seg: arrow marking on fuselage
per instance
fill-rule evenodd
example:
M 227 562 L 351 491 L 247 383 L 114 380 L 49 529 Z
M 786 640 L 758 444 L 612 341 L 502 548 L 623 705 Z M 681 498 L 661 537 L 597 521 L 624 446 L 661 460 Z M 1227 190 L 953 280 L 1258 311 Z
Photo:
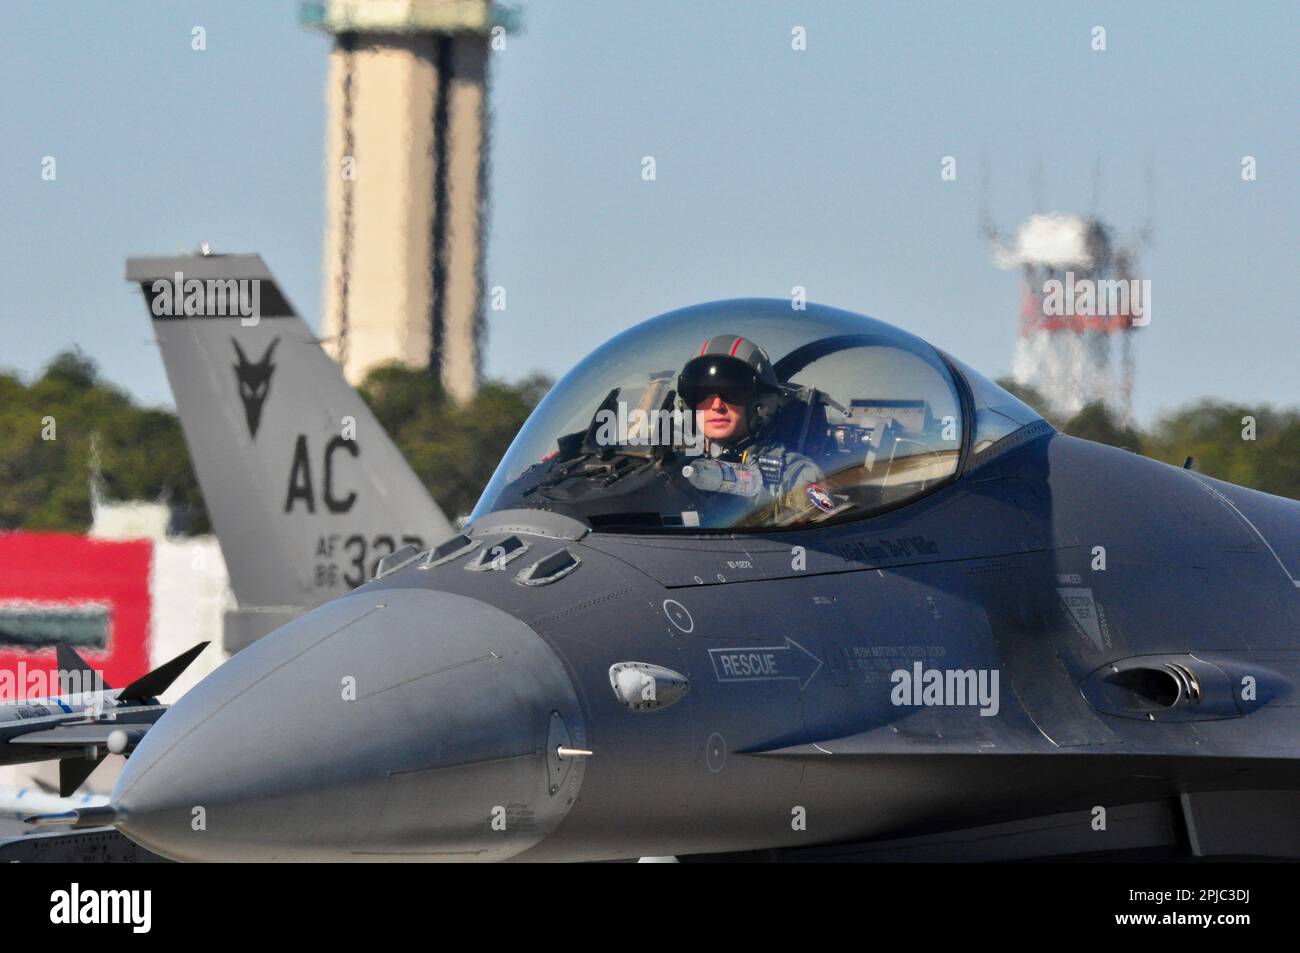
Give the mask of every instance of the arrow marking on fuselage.
M 801 692 L 821 669 L 823 662 L 817 656 L 789 637 L 785 637 L 783 646 L 767 646 L 708 649 L 717 680 L 721 682 L 738 682 L 796 680 Z M 809 660 L 814 663 L 809 671 Z

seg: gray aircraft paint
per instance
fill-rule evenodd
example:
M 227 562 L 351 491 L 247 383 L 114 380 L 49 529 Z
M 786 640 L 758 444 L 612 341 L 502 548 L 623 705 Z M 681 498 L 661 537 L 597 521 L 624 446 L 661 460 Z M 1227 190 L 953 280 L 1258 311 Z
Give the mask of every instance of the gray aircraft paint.
M 128 259 L 126 277 L 143 291 L 193 463 L 245 622 L 264 612 L 263 630 L 345 593 L 372 577 L 377 560 L 409 543 L 422 547 L 450 535 L 450 524 L 355 390 L 346 382 L 257 255 L 216 255 L 189 257 Z M 237 314 L 156 314 L 177 309 L 166 299 L 167 308 L 153 308 L 154 281 L 172 281 L 178 271 L 185 279 L 259 281 L 261 313 L 254 319 Z M 262 634 L 255 620 L 242 639 L 227 626 L 228 650 Z M 355 420 L 355 441 L 344 438 L 344 419 Z M 216 311 L 210 297 L 203 307 Z
M 1059 434 L 1042 421 L 1025 425 L 976 455 L 964 448 L 957 478 L 909 504 L 855 522 L 757 534 L 671 535 L 598 532 L 552 511 L 515 509 L 483 514 L 458 538 L 291 623 L 218 670 L 170 711 L 134 752 L 111 798 L 118 828 L 165 856 L 187 859 L 591 860 L 824 848 L 822 856 L 868 855 L 882 843 L 1043 818 L 1084 818 L 1037 826 L 1075 851 L 1168 843 L 1164 820 L 1110 841 L 1094 837 L 1084 813 L 1096 805 L 1181 805 L 1198 852 L 1300 855 L 1293 817 L 1300 785 L 1300 591 L 1300 504 L 1203 478 L 1140 456 Z M 919 664 L 928 669 L 1000 673 L 997 716 L 970 705 L 899 706 L 891 702 L 891 671 Z M 612 666 L 652 671 L 675 692 L 671 705 L 633 706 L 611 678 Z M 737 677 L 714 659 L 743 649 L 781 677 Z M 1087 589 L 1099 640 L 1062 598 L 1060 588 Z M 481 551 L 514 551 L 529 546 L 517 560 L 466 571 Z M 1167 706 L 1156 699 L 1165 687 L 1194 683 Z M 1106 545 L 1107 570 L 1092 571 L 1094 545 Z M 340 681 L 355 678 L 355 698 L 340 701 Z M 793 550 L 806 551 L 806 568 L 792 567 Z M 548 565 L 556 581 L 536 585 Z M 208 826 L 193 829 L 199 805 Z

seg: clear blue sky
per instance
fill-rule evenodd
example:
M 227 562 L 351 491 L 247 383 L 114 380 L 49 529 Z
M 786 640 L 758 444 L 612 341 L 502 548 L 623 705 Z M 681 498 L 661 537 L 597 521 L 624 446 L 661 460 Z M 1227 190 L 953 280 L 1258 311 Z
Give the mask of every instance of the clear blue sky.
M 488 283 L 508 289 L 508 311 L 490 314 L 487 372 L 512 379 L 535 369 L 558 375 L 611 334 L 658 312 L 705 299 L 785 294 L 803 284 L 813 300 L 871 314 L 922 335 L 994 377 L 1010 369 L 1016 323 L 1018 275 L 995 268 L 978 230 L 982 163 L 991 169 L 993 216 L 1007 230 L 1034 209 L 1033 170 L 1040 165 L 1047 208 L 1088 211 L 1095 159 L 1103 165 L 1100 213 L 1122 230 L 1137 227 L 1146 211 L 1145 170 L 1153 172 L 1155 241 L 1140 272 L 1153 281 L 1153 322 L 1137 342 L 1139 419 L 1200 395 L 1295 405 L 1300 329 L 1294 293 L 1300 216 L 1297 62 L 1300 22 L 1295 3 L 1023 3 L 639 2 L 522 2 L 523 28 L 492 61 L 493 138 Z M 299 26 L 295 2 L 7 2 L 0 40 L 0 277 L 0 366 L 34 374 L 58 351 L 76 343 L 143 403 L 170 405 L 170 393 L 139 294 L 121 278 L 127 254 L 173 252 L 207 239 L 220 251 L 260 251 L 311 324 L 319 326 L 322 286 L 324 93 L 328 38 Z M 957 182 L 939 179 L 941 156 L 957 157 Z M 656 156 L 658 181 L 640 180 L 641 156 Z M 1255 155 L 1259 181 L 1241 182 L 1240 160 Z M 1107 52 L 1089 49 L 1093 25 L 1106 27 Z M 57 182 L 40 180 L 44 155 L 57 157 Z M 207 51 L 190 50 L 192 26 L 206 27 Z M 806 27 L 807 51 L 790 50 L 790 29 Z

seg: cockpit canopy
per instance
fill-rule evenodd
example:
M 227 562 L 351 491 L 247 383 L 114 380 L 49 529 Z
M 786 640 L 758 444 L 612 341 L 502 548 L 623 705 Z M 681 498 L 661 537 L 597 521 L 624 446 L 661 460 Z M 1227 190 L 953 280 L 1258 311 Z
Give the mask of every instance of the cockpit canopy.
M 956 477 L 963 451 L 985 450 L 1009 433 L 1040 419 L 1029 407 L 962 365 L 977 419 L 966 421 L 960 387 L 948 362 L 925 341 L 871 318 L 812 304 L 798 311 L 786 300 L 746 299 L 698 305 L 653 318 L 617 336 L 582 361 L 547 394 L 516 437 L 477 505 L 472 518 L 503 509 L 538 508 L 573 516 L 598 530 L 641 532 L 776 529 L 867 517 L 927 493 Z M 767 352 L 777 380 L 778 399 L 739 411 L 744 423 L 733 440 L 710 439 L 704 413 L 679 401 L 676 390 L 682 368 L 719 335 L 732 335 Z M 963 444 L 966 428 L 974 426 L 970 442 Z

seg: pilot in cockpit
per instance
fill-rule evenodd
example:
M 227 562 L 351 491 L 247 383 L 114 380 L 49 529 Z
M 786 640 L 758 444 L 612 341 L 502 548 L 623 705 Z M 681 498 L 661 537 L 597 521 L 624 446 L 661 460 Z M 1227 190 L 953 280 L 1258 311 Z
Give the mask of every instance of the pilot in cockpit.
M 742 484 L 752 482 L 754 494 L 762 493 L 777 502 L 778 511 L 806 511 L 814 507 L 821 509 L 826 496 L 818 481 L 824 479 L 819 468 L 809 457 L 786 448 L 774 429 L 782 401 L 781 388 L 767 353 L 755 342 L 733 335 L 716 335 L 705 342 L 697 355 L 685 364 L 678 378 L 677 394 L 686 407 L 695 411 L 695 424 L 704 439 L 706 455 L 713 460 L 732 465 L 728 477 Z M 743 492 L 715 479 L 693 483 L 709 489 Z

